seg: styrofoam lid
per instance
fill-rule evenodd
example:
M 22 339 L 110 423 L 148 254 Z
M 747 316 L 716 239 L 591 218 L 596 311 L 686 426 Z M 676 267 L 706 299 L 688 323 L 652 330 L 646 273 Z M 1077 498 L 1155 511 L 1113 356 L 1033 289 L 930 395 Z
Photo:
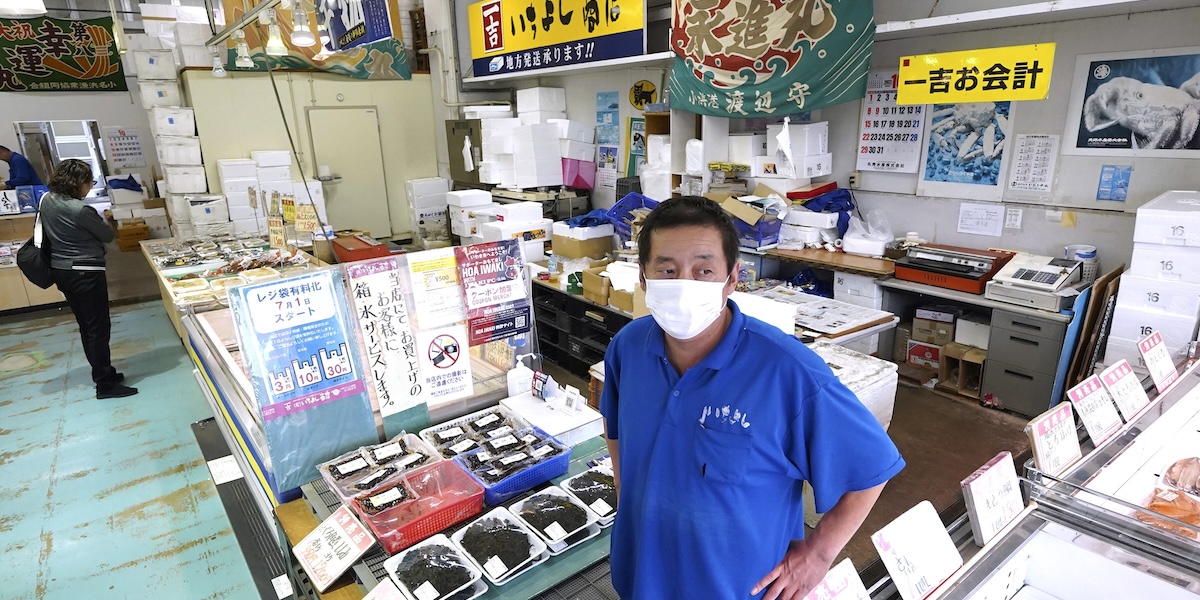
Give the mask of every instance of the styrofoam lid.
M 821 338 L 808 347 L 819 355 L 831 368 L 840 381 L 852 391 L 857 392 L 866 388 L 877 381 L 882 377 L 889 376 L 897 370 L 897 364 L 857 352 Z
M 1190 190 L 1171 190 L 1160 195 L 1137 209 L 1138 214 L 1145 212 L 1200 212 L 1200 191 Z

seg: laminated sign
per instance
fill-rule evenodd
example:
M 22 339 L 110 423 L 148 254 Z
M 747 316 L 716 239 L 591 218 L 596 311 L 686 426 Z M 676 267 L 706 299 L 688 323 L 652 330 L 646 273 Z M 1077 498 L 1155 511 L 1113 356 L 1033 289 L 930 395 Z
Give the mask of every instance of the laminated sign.
M 1053 43 L 907 56 L 900 58 L 897 104 L 904 105 L 968 102 L 985 102 L 1044 99 L 1049 91 L 1055 47 Z

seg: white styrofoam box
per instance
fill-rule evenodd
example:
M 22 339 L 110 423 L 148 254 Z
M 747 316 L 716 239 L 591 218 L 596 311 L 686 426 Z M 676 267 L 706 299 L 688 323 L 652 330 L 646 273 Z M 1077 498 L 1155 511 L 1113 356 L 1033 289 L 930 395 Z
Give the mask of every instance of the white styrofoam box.
M 797 206 L 788 211 L 783 221 L 788 224 L 822 229 L 835 228 L 837 224 L 839 213 L 835 213 L 815 212 L 801 206 Z
M 511 108 L 499 106 L 495 108 L 501 108 L 504 110 L 472 110 L 484 107 L 464 107 L 464 119 L 473 119 L 488 120 L 512 117 L 513 113 Z
M 231 235 L 235 233 L 233 223 L 229 222 L 221 223 L 192 224 L 197 237 L 211 237 L 221 235 Z
M 108 193 L 109 201 L 113 206 L 130 207 L 142 207 L 144 201 L 147 197 L 144 189 L 139 192 L 125 189 L 109 188 Z
M 1123 359 L 1127 361 L 1134 371 L 1144 376 L 1148 374 L 1148 369 L 1137 346 L 1138 340 L 1121 338 L 1109 335 L 1104 356 L 1101 362 L 1104 367 L 1109 367 Z M 1186 358 L 1188 343 L 1177 347 L 1167 346 L 1168 353 L 1173 361 L 1177 364 Z
M 1156 331 L 1161 333 L 1168 348 L 1182 347 L 1194 339 L 1194 332 L 1197 321 L 1197 314 L 1173 314 L 1144 310 L 1134 305 L 1124 303 L 1119 295 L 1114 312 L 1110 335 L 1122 339 L 1140 340 Z
M 882 297 L 883 293 L 875 278 L 844 272 L 834 272 L 834 299 L 841 300 L 850 297 L 860 297 L 873 298 Z
M 273 194 L 277 194 L 281 196 L 290 195 L 294 195 L 295 190 L 292 181 L 259 181 L 259 194 L 260 202 L 264 204 L 269 204 Z
M 842 344 L 845 348 L 867 355 L 873 355 L 878 352 L 879 342 L 879 335 L 875 334 L 870 336 Z
M 479 174 L 480 182 L 499 185 L 508 180 L 515 179 L 515 167 L 504 167 L 500 162 L 493 160 L 485 160 L 479 164 Z M 507 156 L 511 157 L 513 155 L 494 155 L 484 158 L 495 158 L 501 156 Z
M 792 123 L 788 125 L 791 142 L 791 151 L 793 156 L 819 155 L 829 153 L 828 143 L 829 129 L 827 122 L 816 122 L 814 123 Z M 767 125 L 766 146 L 766 155 L 774 156 L 779 146 L 777 137 L 782 131 L 783 123 Z
M 524 113 L 536 111 L 566 111 L 566 97 L 565 88 L 539 87 L 517 90 L 517 108 L 519 113 Z
M 484 155 L 494 154 L 512 154 L 514 151 L 514 130 L 496 130 L 492 131 L 486 131 L 481 134 L 481 150 Z
M 561 158 L 592 162 L 596 160 L 596 145 L 568 139 L 560 140 Z
M 239 234 L 246 233 L 257 233 L 267 230 L 267 224 L 265 219 L 255 219 L 235 219 L 231 221 L 235 232 Z
M 844 253 L 870 257 L 882 257 L 888 240 L 873 239 L 848 232 L 842 239 L 842 249 Z
M 229 222 L 229 213 L 225 197 L 220 195 L 206 195 L 204 196 L 191 196 L 187 198 L 191 220 L 194 225 L 203 225 Z
M 454 219 L 450 221 L 450 227 L 453 234 L 461 236 L 467 236 L 476 235 L 480 234 L 477 220 L 472 218 L 473 219 L 461 220 Z
M 520 395 L 510 397 L 501 401 L 503 406 L 516 413 L 531 424 L 568 446 L 572 446 L 602 434 L 603 426 L 600 413 L 588 406 L 581 406 L 578 413 L 569 416 L 562 411 L 552 408 L 550 404 L 540 398 L 533 397 L 531 391 Z
M 499 204 L 491 210 L 499 221 L 534 221 L 543 218 L 543 205 L 539 202 L 518 202 L 507 204 Z
M 898 381 L 897 364 L 846 349 L 827 340 L 821 339 L 808 346 L 831 366 L 832 370 L 842 383 L 852 391 L 886 430 L 892 419 Z
M 516 185 L 523 189 L 539 187 L 557 186 L 563 184 L 563 174 L 560 160 L 553 161 L 524 161 L 518 160 L 515 167 L 516 175 Z
M 165 166 L 163 170 L 168 192 L 175 194 L 203 193 L 207 191 L 207 182 L 204 168 L 199 166 Z
M 444 194 L 450 191 L 450 181 L 446 179 L 438 177 L 429 178 L 411 179 L 406 181 L 406 190 L 411 203 L 416 198 Z
M 749 165 L 753 164 L 754 156 L 766 156 L 766 134 L 732 134 L 728 136 L 729 150 L 729 162 Z
M 144 217 L 159 217 L 157 216 L 165 217 L 167 216 L 167 212 L 166 208 L 143 208 L 141 216 Z
M 270 151 L 251 151 L 251 157 L 260 168 L 273 167 L 290 167 L 291 163 L 291 152 L 284 150 L 272 150 Z
M 177 81 L 145 81 L 137 83 L 144 108 L 149 108 L 155 106 L 183 106 L 184 102 Z
M 221 180 L 223 193 L 227 194 L 240 193 L 248 193 L 248 190 L 256 190 L 260 187 L 257 177 L 241 178 L 227 178 L 222 176 Z
M 1200 191 L 1171 190 L 1162 194 L 1138 208 L 1133 237 L 1134 242 L 1160 244 L 1178 246 L 1200 246 Z
M 429 208 L 440 208 L 444 209 L 448 204 L 446 191 L 440 193 L 414 197 L 410 195 L 410 205 L 414 208 L 420 209 Z
M 1140 277 L 1147 277 L 1161 279 L 1167 281 L 1179 281 L 1187 283 L 1200 284 L 1200 247 L 1182 247 L 1140 243 L 1135 242 L 1129 271 Z
M 176 22 L 174 25 L 174 34 L 177 45 L 198 46 L 202 47 L 206 46 L 208 40 L 212 38 L 214 34 L 207 24 L 203 23 L 190 23 Z
M 496 216 L 496 210 L 500 205 L 494 202 L 491 206 L 485 207 L 481 207 L 474 209 L 476 218 L 479 224 L 494 222 L 501 220 Z
M 523 242 L 524 260 L 527 262 L 534 262 L 547 260 L 545 242 L 539 240 Z
M 257 178 L 260 182 L 275 181 L 289 181 L 293 180 L 292 168 L 288 165 L 284 166 L 259 167 L 257 171 Z
M 513 146 L 514 152 L 519 160 L 532 160 L 553 161 L 561 167 L 561 146 L 557 136 L 558 132 L 557 126 L 545 124 L 537 125 L 523 126 L 515 130 Z
M 199 166 L 203 165 L 200 143 L 199 137 L 169 136 L 156 136 L 155 141 L 155 147 L 160 165 Z
M 796 323 L 795 324 L 796 306 L 782 301 L 746 293 L 735 291 L 729 297 L 739 308 L 744 315 L 758 319 L 775 328 L 789 335 L 795 335 Z
M 164 180 L 159 179 L 155 183 L 155 188 L 157 191 L 156 197 L 165 197 L 167 194 L 166 185 Z
M 171 225 L 168 217 L 164 215 L 158 216 L 150 216 L 142 215 L 150 231 L 151 239 L 163 239 L 172 237 Z
M 487 133 L 498 131 L 510 131 L 522 125 L 520 118 L 508 117 L 510 118 L 492 118 L 481 120 L 480 125 L 480 132 Z
M 613 225 L 606 224 L 589 227 L 578 227 L 572 228 L 565 222 L 554 222 L 552 229 L 552 234 L 572 239 L 585 240 L 607 237 L 611 237 L 615 232 Z
M 136 50 L 134 54 L 138 80 L 177 80 L 177 72 L 173 50 Z
M 851 296 L 844 298 L 835 298 L 835 300 L 856 306 L 881 310 L 883 305 L 883 297 L 881 296 L 873 298 L 858 296 Z
M 219 177 L 223 180 L 230 179 L 257 179 L 257 163 L 250 159 L 220 159 L 217 162 Z
M 669 166 L 671 162 L 670 135 L 662 134 L 652 134 L 647 137 L 647 150 L 646 159 L 648 164 L 655 165 L 664 165 Z
M 559 138 L 566 140 L 573 140 L 589 144 L 595 143 L 595 125 L 585 123 L 566 119 L 553 119 L 547 122 L 557 125 L 559 128 Z
M 490 203 L 486 205 L 467 207 L 463 207 L 447 206 L 448 219 L 464 222 L 472 221 L 494 210 L 500 204 L 494 203 Z M 490 218 L 486 217 L 482 219 L 485 222 L 495 221 L 494 213 L 491 213 Z
M 212 67 L 213 63 L 213 56 L 210 50 L 204 46 L 187 45 L 185 46 L 177 46 L 174 51 L 177 65 L 180 67 Z
M 465 246 L 474 244 L 483 243 L 484 241 L 483 237 L 477 234 L 475 235 L 465 236 L 461 236 L 461 245 Z
M 250 208 L 259 213 L 265 215 L 266 211 L 266 207 L 260 202 L 258 202 L 258 197 L 256 193 L 253 197 L 250 193 L 244 191 L 240 192 L 234 192 L 226 193 L 227 202 L 231 209 L 236 206 Z
M 113 205 L 109 210 L 114 220 L 130 219 L 135 218 L 132 207 L 122 207 Z
M 793 156 L 793 161 L 794 177 L 805 178 L 810 178 L 825 176 L 832 173 L 832 154 L 826 153 L 818 155 Z M 793 176 L 785 173 L 786 176 Z
M 176 221 L 171 224 L 171 230 L 174 237 L 185 240 L 195 238 L 196 234 L 194 226 L 190 224 L 190 222 L 185 223 Z
M 167 194 L 166 199 L 168 213 L 172 221 L 178 223 L 191 223 L 190 205 L 185 194 Z
M 1200 314 L 1200 284 L 1167 281 L 1157 278 L 1139 276 L 1132 272 L 1127 272 L 1121 276 L 1119 299 L 1123 304 L 1151 312 L 1157 312 L 1182 315 Z
M 532 112 L 524 112 L 520 114 L 520 118 L 522 126 L 545 124 L 550 124 L 550 121 L 566 119 L 566 113 L 562 111 L 534 111 Z
M 955 323 L 954 339 L 956 343 L 977 347 L 985 350 L 988 349 L 988 341 L 990 337 L 990 317 L 970 313 L 958 318 Z
M 184 107 L 172 107 L 154 106 L 149 109 L 150 115 L 151 130 L 154 135 L 161 136 L 182 136 L 187 137 L 194 136 L 196 132 L 193 109 Z
M 313 204 L 316 208 L 317 215 L 321 222 L 325 223 L 329 222 L 324 198 L 323 187 L 320 181 L 316 180 L 308 180 L 306 181 L 297 181 L 293 182 L 293 189 L 297 204 Z
M 240 204 L 235 205 L 227 197 L 227 203 L 230 220 L 233 221 L 242 220 L 265 219 L 265 214 L 247 205 Z
M 447 193 L 447 201 L 449 206 L 462 208 L 467 207 L 473 207 L 486 206 L 492 204 L 492 196 L 489 191 L 472 189 L 470 190 L 464 190 L 452 191 Z
M 417 208 L 410 212 L 411 221 L 414 236 L 423 240 L 448 240 L 448 206 L 439 207 Z
M 483 236 L 485 242 L 498 241 L 508 239 L 517 239 L 526 241 L 543 240 L 549 239 L 553 221 L 549 219 L 540 219 L 535 221 L 521 222 L 501 221 L 486 223 L 479 226 L 479 235 Z

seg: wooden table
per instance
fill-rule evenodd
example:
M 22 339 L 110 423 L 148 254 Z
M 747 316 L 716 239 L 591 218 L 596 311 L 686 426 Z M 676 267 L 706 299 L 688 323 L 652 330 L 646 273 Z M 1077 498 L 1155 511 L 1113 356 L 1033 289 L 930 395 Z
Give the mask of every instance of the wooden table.
M 847 272 L 877 278 L 893 275 L 895 268 L 894 262 L 890 260 L 865 257 L 838 252 L 831 252 L 821 249 L 785 250 L 774 249 L 765 252 L 766 257 L 782 261 L 803 264 L 840 272 Z

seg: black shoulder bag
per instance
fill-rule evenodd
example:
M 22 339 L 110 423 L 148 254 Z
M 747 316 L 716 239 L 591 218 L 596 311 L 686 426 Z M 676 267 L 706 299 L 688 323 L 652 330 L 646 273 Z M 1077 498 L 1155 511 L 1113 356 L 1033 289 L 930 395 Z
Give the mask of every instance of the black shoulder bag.
M 39 206 L 35 219 L 34 233 L 32 237 L 23 244 L 18 251 L 16 259 L 19 269 L 30 282 L 42 289 L 47 289 L 54 284 L 51 267 L 51 257 L 49 240 L 44 234 L 40 217 L 41 202 Z

